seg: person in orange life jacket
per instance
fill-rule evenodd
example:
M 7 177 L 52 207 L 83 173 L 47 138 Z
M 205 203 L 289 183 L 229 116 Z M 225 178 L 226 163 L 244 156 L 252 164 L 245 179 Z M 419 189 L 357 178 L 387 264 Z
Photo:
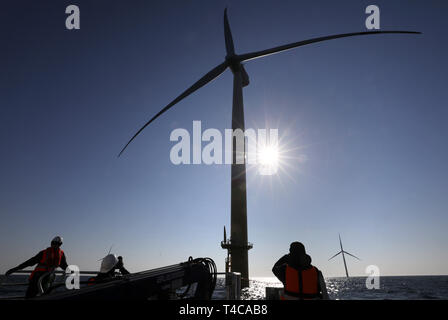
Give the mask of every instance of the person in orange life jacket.
M 36 255 L 18 266 L 7 271 L 4 275 L 8 276 L 16 271 L 38 264 L 34 270 L 31 274 L 29 278 L 29 283 L 28 288 L 26 292 L 26 298 L 30 298 L 35 297 L 38 293 L 38 286 L 39 278 L 45 274 L 54 270 L 59 267 L 65 270 L 68 266 L 64 252 L 59 248 L 62 244 L 62 237 L 56 236 L 51 242 L 51 246 L 46 249 L 41 251 Z
M 123 259 L 120 255 L 118 258 L 115 254 L 109 254 L 103 259 L 101 264 L 100 271 L 96 277 L 93 277 L 88 280 L 90 286 L 92 284 L 106 282 L 115 279 L 119 277 L 114 271 L 118 269 L 122 275 L 126 275 L 131 273 L 124 268 Z
M 290 246 L 290 253 L 283 256 L 274 264 L 272 271 L 277 278 L 284 284 L 284 295 L 282 298 L 285 300 L 310 299 L 329 299 L 324 278 L 321 271 L 311 264 L 311 257 L 306 253 L 304 245 L 299 242 L 293 242 Z

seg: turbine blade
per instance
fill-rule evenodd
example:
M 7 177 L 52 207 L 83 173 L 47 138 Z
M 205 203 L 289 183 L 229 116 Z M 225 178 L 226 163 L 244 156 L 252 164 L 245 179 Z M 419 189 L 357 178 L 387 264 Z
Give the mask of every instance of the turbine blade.
M 242 83 L 243 87 L 244 87 L 248 86 L 250 82 L 249 80 L 249 76 L 245 69 L 243 65 L 241 65 L 242 79 Z
M 349 255 L 361 261 L 361 259 L 351 254 L 346 251 L 344 251 L 344 253 Z
M 338 255 L 342 253 L 342 251 L 339 252 L 333 256 L 329 259 L 327 260 L 329 261 Z
M 224 11 L 224 23 L 225 39 L 226 51 L 229 56 L 234 54 L 234 45 L 231 31 L 230 26 L 228 21 L 227 12 L 227 7 Z
M 265 50 L 250 53 L 238 55 L 239 61 L 246 61 L 266 56 L 288 50 L 298 47 L 318 42 L 330 40 L 340 38 L 365 35 L 384 34 L 392 33 L 395 34 L 421 34 L 421 32 L 407 31 L 371 31 L 369 32 L 360 32 L 354 33 L 340 34 L 310 39 L 293 43 L 280 46 Z
M 166 106 L 153 117 L 142 127 L 141 127 L 127 143 L 121 151 L 118 156 L 119 158 L 121 155 L 132 141 L 152 122 L 169 109 L 177 103 L 216 78 L 224 72 L 228 66 L 227 62 L 224 62 L 219 65 L 210 71 L 180 95 Z

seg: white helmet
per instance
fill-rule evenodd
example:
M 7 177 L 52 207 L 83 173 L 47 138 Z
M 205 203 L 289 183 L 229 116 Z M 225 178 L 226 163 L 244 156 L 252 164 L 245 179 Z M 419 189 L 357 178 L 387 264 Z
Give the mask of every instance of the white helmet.
M 52 239 L 51 243 L 59 243 L 57 244 L 62 245 L 63 241 L 63 238 L 60 236 L 56 236 Z
M 100 273 L 106 273 L 113 269 L 118 262 L 118 259 L 116 255 L 114 254 L 108 254 L 107 256 L 102 259 L 100 270 Z

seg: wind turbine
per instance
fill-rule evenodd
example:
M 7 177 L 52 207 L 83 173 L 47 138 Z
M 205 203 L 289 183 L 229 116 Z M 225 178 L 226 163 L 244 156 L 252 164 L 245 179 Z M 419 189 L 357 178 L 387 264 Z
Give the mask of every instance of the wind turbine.
M 341 238 L 339 233 L 339 239 L 340 243 L 341 251 L 336 254 L 329 259 L 328 261 L 329 261 L 338 255 L 342 253 L 343 260 L 346 273 L 346 277 L 348 278 L 349 276 L 346 262 L 345 258 L 344 253 L 353 257 L 359 260 L 362 260 L 357 257 L 351 254 L 346 251 L 343 250 L 343 248 Z
M 244 133 L 245 127 L 244 121 L 243 98 L 243 88 L 249 84 L 249 77 L 242 63 L 252 60 L 281 52 L 305 45 L 340 38 L 356 36 L 384 34 L 392 33 L 409 34 L 418 34 L 421 32 L 405 31 L 379 31 L 361 32 L 341 34 L 320 37 L 288 44 L 260 51 L 252 52 L 244 54 L 236 54 L 232 35 L 227 15 L 227 8 L 224 11 L 224 30 L 226 53 L 225 60 L 206 74 L 186 90 L 167 105 L 142 126 L 132 137 L 122 149 L 119 156 L 123 153 L 130 143 L 150 124 L 156 119 L 176 104 L 188 96 L 218 77 L 229 67 L 233 74 L 233 92 L 232 125 L 232 130 L 241 129 Z M 239 164 L 233 160 L 231 166 L 231 236 L 229 245 L 227 248 L 231 253 L 231 271 L 241 273 L 242 281 L 242 287 L 247 287 L 249 282 L 248 263 L 248 250 L 253 246 L 248 243 L 247 230 L 246 176 L 246 168 L 245 163 Z M 235 159 L 236 153 L 236 143 L 233 143 L 232 152 L 232 159 Z M 246 159 L 244 150 L 243 158 Z

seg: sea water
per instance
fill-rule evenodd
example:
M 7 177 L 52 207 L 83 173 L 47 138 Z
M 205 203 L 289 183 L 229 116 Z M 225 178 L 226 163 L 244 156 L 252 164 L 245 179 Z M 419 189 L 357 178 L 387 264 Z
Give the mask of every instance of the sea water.
M 378 289 L 368 289 L 366 285 L 367 277 L 333 278 L 325 278 L 327 289 L 330 299 L 339 300 L 417 300 L 440 299 L 448 299 L 448 276 L 384 276 L 380 278 L 380 285 Z M 242 299 L 254 300 L 265 299 L 265 287 L 282 287 L 282 284 L 275 278 L 254 278 L 250 280 L 249 287 L 242 290 Z
M 380 278 L 380 285 L 379 289 L 367 289 L 366 284 L 366 277 L 334 278 L 326 278 L 326 283 L 328 292 L 331 299 L 338 300 L 382 300 L 386 299 L 395 300 L 409 300 L 448 299 L 448 276 L 384 276 Z M 265 295 L 266 287 L 282 287 L 282 284 L 274 277 L 260 277 L 250 279 L 249 287 L 242 290 L 241 298 L 244 300 L 261 300 L 265 299 Z M 26 285 L 16 286 L 6 286 L 0 285 L 0 298 L 24 296 Z M 218 277 L 215 290 L 212 297 L 213 300 L 225 299 L 225 295 L 224 278 Z M 27 283 L 27 276 L 23 275 L 14 275 L 6 278 L 2 277 L 2 284 L 23 283 Z

